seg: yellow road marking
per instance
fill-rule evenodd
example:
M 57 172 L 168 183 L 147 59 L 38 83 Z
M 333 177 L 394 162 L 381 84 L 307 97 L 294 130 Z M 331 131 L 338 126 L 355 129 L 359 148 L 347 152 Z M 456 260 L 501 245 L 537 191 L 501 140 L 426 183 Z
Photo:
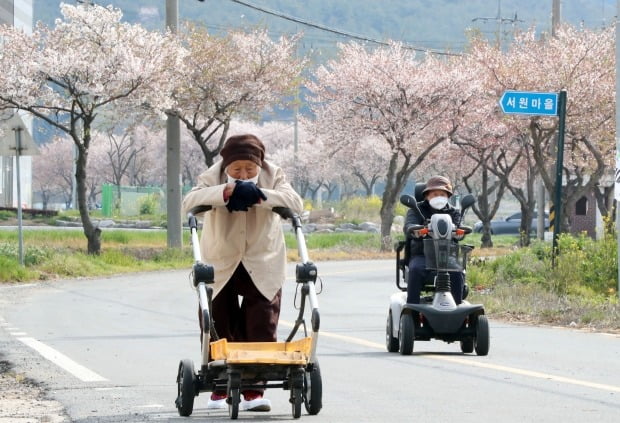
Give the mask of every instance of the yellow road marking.
M 497 371 L 535 378 L 548 380 L 568 384 L 586 387 L 605 391 L 620 392 L 620 386 L 603 384 L 576 379 L 540 372 L 527 370 L 506 366 L 453 357 L 449 357 L 438 355 L 424 355 L 425 358 L 455 363 L 461 365 L 483 368 Z M 331 338 L 358 345 L 385 350 L 385 345 L 359 338 L 322 331 L 321 330 L 318 336 Z M 280 321 L 281 324 L 292 327 L 293 323 Z

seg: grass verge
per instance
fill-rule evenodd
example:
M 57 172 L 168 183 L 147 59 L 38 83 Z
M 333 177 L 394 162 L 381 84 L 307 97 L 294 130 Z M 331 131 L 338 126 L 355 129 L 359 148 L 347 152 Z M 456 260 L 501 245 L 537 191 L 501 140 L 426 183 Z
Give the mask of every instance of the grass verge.
M 597 293 L 591 288 L 602 283 L 585 285 L 574 277 L 579 273 L 593 281 L 592 263 L 609 264 L 609 248 L 582 239 L 562 241 L 564 264 L 557 270 L 549 269 L 549 253 L 541 243 L 527 249 L 517 249 L 517 236 L 499 236 L 494 239 L 494 249 L 474 249 L 468 272 L 468 282 L 472 288 L 469 301 L 483 303 L 488 314 L 494 318 L 533 323 L 563 325 L 620 332 L 620 306 L 613 290 L 603 284 Z M 45 229 L 24 231 L 24 267 L 18 264 L 17 231 L 0 230 L 0 284 L 53 279 L 103 276 L 133 272 L 172 269 L 188 269 L 193 261 L 188 232 L 184 232 L 184 249 L 167 249 L 167 231 L 139 231 L 105 230 L 102 235 L 102 254 L 95 256 L 85 254 L 86 240 L 80 230 Z M 395 253 L 379 251 L 380 235 L 368 233 L 323 233 L 306 235 L 306 244 L 312 261 L 394 259 Z M 290 233 L 285 233 L 289 262 L 299 261 L 295 237 Z M 475 246 L 480 245 L 480 235 L 472 234 L 466 241 Z M 596 251 L 594 259 L 588 255 L 590 250 Z

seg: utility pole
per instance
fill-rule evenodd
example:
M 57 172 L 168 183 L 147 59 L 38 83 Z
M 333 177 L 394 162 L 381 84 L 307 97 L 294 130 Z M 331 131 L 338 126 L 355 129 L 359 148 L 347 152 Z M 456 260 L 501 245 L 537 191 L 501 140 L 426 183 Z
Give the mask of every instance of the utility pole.
M 177 116 L 168 115 L 166 135 L 167 139 L 167 245 L 170 248 L 182 248 L 181 202 L 182 201 L 181 188 L 180 155 L 180 122 Z M 166 26 L 171 32 L 176 34 L 178 30 L 178 0 L 166 0 Z
M 501 8 L 501 0 L 498 0 L 498 4 L 497 15 L 494 17 L 477 17 L 472 19 L 472 23 L 479 20 L 484 22 L 495 21 L 497 25 L 496 32 L 496 41 L 497 49 L 501 50 L 502 46 L 501 39 L 503 30 L 502 29 L 504 23 L 509 23 L 513 25 L 517 22 L 522 22 L 524 21 L 517 18 L 517 14 L 515 11 L 514 17 L 510 18 L 503 18 Z
M 559 25 L 561 17 L 560 10 L 560 0 L 552 0 L 552 35 L 554 38 L 557 34 L 557 29 Z
M 541 176 L 539 175 L 536 182 L 537 192 L 537 208 L 538 212 L 537 223 L 537 239 L 544 239 L 544 232 L 545 218 L 544 214 L 545 206 L 545 187 Z M 553 38 L 557 36 L 557 30 L 561 21 L 561 17 L 560 0 L 552 0 L 551 34 Z M 556 147 L 552 146 L 551 151 L 552 155 Z M 554 225 L 561 223 L 556 221 Z

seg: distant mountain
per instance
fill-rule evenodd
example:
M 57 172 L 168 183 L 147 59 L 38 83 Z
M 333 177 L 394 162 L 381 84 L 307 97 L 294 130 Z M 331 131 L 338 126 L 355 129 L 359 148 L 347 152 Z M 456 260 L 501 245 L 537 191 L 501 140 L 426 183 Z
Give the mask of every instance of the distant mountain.
M 355 39 L 335 32 L 347 33 L 383 42 L 391 39 L 424 49 L 460 51 L 466 46 L 468 28 L 478 31 L 493 41 L 500 41 L 504 47 L 508 44 L 515 29 L 525 29 L 534 26 L 541 31 L 550 31 L 552 0 L 309 0 L 244 0 L 239 2 L 231 0 L 179 0 L 179 20 L 197 22 L 207 26 L 213 32 L 224 32 L 231 28 L 267 28 L 274 37 L 301 32 L 305 35 L 300 44 L 299 55 L 309 55 L 315 64 L 335 56 L 338 43 Z M 582 23 L 587 27 L 596 28 L 612 23 L 616 12 L 616 0 L 562 0 L 561 19 L 575 25 Z M 102 6 L 112 5 L 122 10 L 126 22 L 138 22 L 150 29 L 162 29 L 165 24 L 165 0 L 90 0 Z M 34 20 L 53 27 L 55 19 L 60 18 L 60 2 L 75 4 L 77 0 L 34 0 Z M 265 119 L 292 120 L 291 110 L 280 110 Z M 287 18 L 294 17 L 304 23 L 294 22 Z M 47 136 L 39 133 L 37 139 Z M 332 31 L 316 27 L 328 27 Z M 308 109 L 302 108 L 304 115 Z
M 288 20 L 283 15 L 295 17 L 304 22 L 317 25 L 379 41 L 398 40 L 413 46 L 429 49 L 460 51 L 466 44 L 466 29 L 471 28 L 481 32 L 493 41 L 500 40 L 503 45 L 507 44 L 514 29 L 525 29 L 533 26 L 542 31 L 550 31 L 552 0 L 364 0 L 244 0 L 239 2 L 231 0 L 178 0 L 180 20 L 189 20 L 202 23 L 215 32 L 224 31 L 230 28 L 259 26 L 268 28 L 274 36 L 303 32 L 304 36 L 301 48 L 304 52 L 312 50 L 317 61 L 330 56 L 338 42 L 349 41 L 349 37 Z M 562 0 L 561 19 L 575 25 L 583 23 L 586 27 L 595 28 L 611 24 L 616 14 L 616 0 Z M 90 0 L 102 6 L 112 5 L 123 10 L 125 21 L 139 22 L 149 29 L 164 28 L 166 0 Z M 34 19 L 50 25 L 60 16 L 59 5 L 64 0 L 34 0 Z M 266 10 L 260 11 L 247 5 L 252 5 Z

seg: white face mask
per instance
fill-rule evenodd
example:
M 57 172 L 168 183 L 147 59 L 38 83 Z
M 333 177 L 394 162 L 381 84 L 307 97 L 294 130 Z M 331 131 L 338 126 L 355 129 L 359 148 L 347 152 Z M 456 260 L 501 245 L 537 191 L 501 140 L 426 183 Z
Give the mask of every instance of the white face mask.
M 260 173 L 260 167 L 256 176 L 250 179 L 244 180 L 245 181 L 254 182 L 252 183 L 257 184 Z M 234 183 L 237 179 L 232 177 L 227 173 L 226 172 L 227 179 L 227 183 Z
M 448 202 L 448 198 L 443 196 L 437 196 L 429 200 L 429 203 L 434 209 L 439 210 L 443 209 L 447 204 Z

